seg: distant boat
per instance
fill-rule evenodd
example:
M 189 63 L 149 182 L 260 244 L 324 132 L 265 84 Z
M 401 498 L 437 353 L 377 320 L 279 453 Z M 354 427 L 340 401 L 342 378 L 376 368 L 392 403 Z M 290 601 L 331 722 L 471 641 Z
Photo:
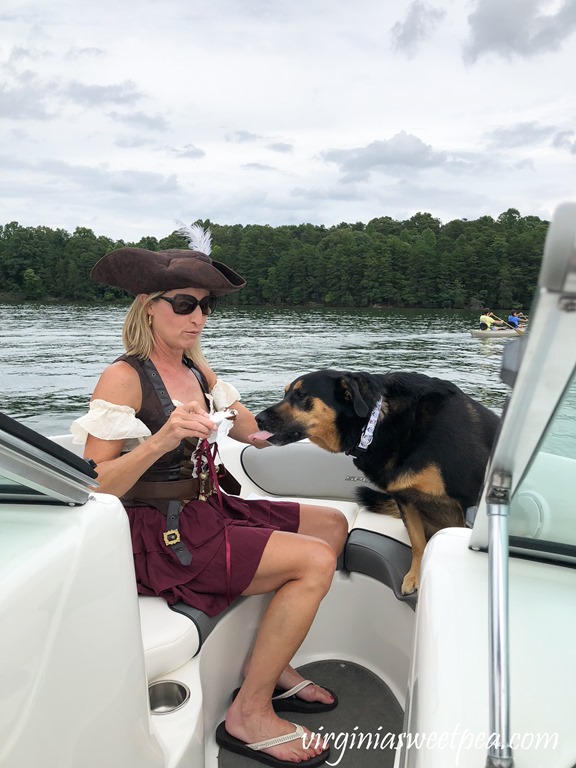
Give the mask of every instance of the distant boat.
M 516 337 L 524 334 L 524 330 L 519 330 L 517 331 L 511 328 L 507 328 L 500 330 L 473 330 L 469 332 L 473 338 L 486 339 L 499 339 Z

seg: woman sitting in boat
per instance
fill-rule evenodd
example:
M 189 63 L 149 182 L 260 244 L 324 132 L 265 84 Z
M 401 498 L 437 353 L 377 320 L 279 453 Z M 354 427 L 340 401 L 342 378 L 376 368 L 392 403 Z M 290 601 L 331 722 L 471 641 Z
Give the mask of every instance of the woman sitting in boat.
M 229 267 L 210 258 L 210 233 L 198 227 L 182 227 L 190 242 L 189 249 L 156 252 L 127 246 L 105 255 L 90 273 L 95 281 L 123 289 L 136 296 L 124 321 L 123 340 L 126 352 L 103 371 L 93 394 L 89 412 L 71 425 L 76 439 L 86 439 L 85 456 L 95 463 L 100 491 L 121 497 L 130 522 L 138 593 L 161 596 L 171 604 L 180 600 L 213 616 L 223 611 L 236 597 L 273 592 L 244 671 L 244 681 L 216 735 L 221 746 L 253 756 L 258 749 L 258 760 L 275 764 L 319 765 L 329 756 L 320 739 L 302 738 L 310 733 L 277 716 L 272 696 L 292 688 L 288 708 L 297 711 L 327 711 L 338 703 L 331 691 L 306 681 L 288 664 L 309 630 L 320 603 L 329 588 L 347 532 L 346 518 L 334 508 L 264 500 L 246 500 L 222 492 L 219 479 L 223 470 L 217 466 L 217 432 L 262 447 L 268 444 L 250 438 L 258 429 L 253 415 L 240 403 L 237 389 L 217 378 L 201 352 L 200 339 L 206 321 L 221 296 L 243 288 L 244 280 Z

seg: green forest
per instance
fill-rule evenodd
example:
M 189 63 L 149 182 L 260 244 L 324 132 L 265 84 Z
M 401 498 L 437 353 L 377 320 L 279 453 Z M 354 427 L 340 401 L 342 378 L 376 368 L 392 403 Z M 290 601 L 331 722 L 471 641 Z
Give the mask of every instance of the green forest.
M 213 243 L 212 257 L 229 265 L 246 279 L 246 288 L 227 298 L 227 302 L 246 305 L 462 308 L 475 310 L 483 306 L 521 308 L 529 307 L 535 289 L 548 222 L 533 216 L 522 217 L 513 207 L 494 219 L 488 215 L 474 220 L 453 220 L 445 224 L 428 213 L 418 213 L 403 222 L 386 216 L 363 223 L 343 223 L 329 227 L 308 224 L 278 226 L 256 225 L 221 225 L 206 221 L 198 222 L 211 228 Z M 79 227 L 72 233 L 43 226 L 27 227 L 11 222 L 0 226 L 0 301 L 113 301 L 128 298 L 122 291 L 93 283 L 89 278 L 90 269 L 100 257 L 111 250 L 127 245 L 157 250 L 186 246 L 184 239 L 174 231 L 161 239 L 144 236 L 140 241 L 129 243 L 95 235 L 91 229 Z

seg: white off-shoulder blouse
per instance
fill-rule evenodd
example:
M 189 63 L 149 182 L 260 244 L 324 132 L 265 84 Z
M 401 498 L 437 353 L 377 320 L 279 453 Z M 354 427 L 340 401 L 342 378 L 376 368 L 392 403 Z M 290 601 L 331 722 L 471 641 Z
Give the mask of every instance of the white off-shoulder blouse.
M 70 427 L 74 444 L 85 444 L 88 434 L 103 440 L 125 440 L 124 449 L 130 450 L 150 436 L 150 430 L 136 415 L 135 411 L 131 406 L 119 405 L 100 399 L 94 399 L 90 404 L 88 413 L 75 420 Z M 219 378 L 211 391 L 206 396 L 210 406 L 210 415 L 230 406 L 241 398 L 237 388 Z M 183 405 L 178 400 L 173 400 L 175 406 Z

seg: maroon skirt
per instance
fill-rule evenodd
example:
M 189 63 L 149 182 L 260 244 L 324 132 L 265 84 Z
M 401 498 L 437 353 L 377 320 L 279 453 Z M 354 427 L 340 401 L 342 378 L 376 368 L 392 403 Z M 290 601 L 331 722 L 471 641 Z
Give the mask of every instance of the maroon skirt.
M 181 538 L 192 555 L 192 563 L 184 567 L 176 556 L 164 542 L 163 534 L 166 530 L 166 516 L 153 507 L 138 507 L 128 508 L 138 592 L 143 595 L 163 597 L 170 605 L 180 600 L 212 616 L 219 614 L 248 587 L 254 577 L 265 547 L 272 532 L 276 530 L 296 532 L 299 526 L 300 508 L 298 503 L 264 500 L 244 500 L 238 497 L 222 494 L 221 502 L 215 493 L 205 501 L 190 500 L 180 512 L 179 529 Z

